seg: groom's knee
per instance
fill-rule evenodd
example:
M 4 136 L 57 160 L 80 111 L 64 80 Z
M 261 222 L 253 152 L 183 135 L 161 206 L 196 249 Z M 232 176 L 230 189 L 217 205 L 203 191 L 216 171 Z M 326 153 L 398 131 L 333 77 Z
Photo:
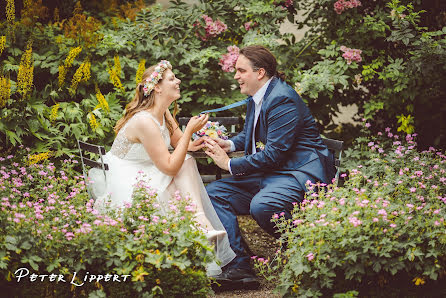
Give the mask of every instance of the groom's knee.
M 271 219 L 274 213 L 275 212 L 271 210 L 271 206 L 263 202 L 256 202 L 253 200 L 250 205 L 250 213 L 252 217 L 261 227 L 265 229 L 271 226 Z
M 218 192 L 220 187 L 218 185 L 218 181 L 213 181 L 215 182 L 210 183 L 205 187 L 208 194 L 210 198 L 213 198 Z

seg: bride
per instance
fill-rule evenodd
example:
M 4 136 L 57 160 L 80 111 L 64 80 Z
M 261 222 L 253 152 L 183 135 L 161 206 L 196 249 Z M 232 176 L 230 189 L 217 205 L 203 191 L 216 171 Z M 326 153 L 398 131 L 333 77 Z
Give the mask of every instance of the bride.
M 116 137 L 110 150 L 104 157 L 104 162 L 109 165 L 105 181 L 101 179 L 98 171 L 90 170 L 90 177 L 93 182 L 93 194 L 96 199 L 95 206 L 98 210 L 107 203 L 116 208 L 122 207 L 127 203 L 131 203 L 133 188 L 137 177 L 141 171 L 148 177 L 148 185 L 157 190 L 159 201 L 166 203 L 176 191 L 180 191 L 182 196 L 189 195 L 196 205 L 195 219 L 205 230 L 208 241 L 215 241 L 217 258 L 221 261 L 221 268 L 229 263 L 235 256 L 230 246 L 226 232 L 211 203 L 200 176 L 194 159 L 186 154 L 188 150 L 193 151 L 199 150 L 205 146 L 204 138 L 191 142 L 191 135 L 200 129 L 207 123 L 208 115 L 204 115 L 192 117 L 183 133 L 179 128 L 168 108 L 172 102 L 180 98 L 180 80 L 173 74 L 171 65 L 168 61 L 164 60 L 156 65 L 149 67 L 144 73 L 141 80 L 136 89 L 135 97 L 126 107 L 124 116 L 118 121 L 115 127 Z M 207 268 L 208 275 L 218 275 L 221 271 L 219 266 L 213 264 Z M 168 149 L 169 144 L 176 149 L 171 154 Z

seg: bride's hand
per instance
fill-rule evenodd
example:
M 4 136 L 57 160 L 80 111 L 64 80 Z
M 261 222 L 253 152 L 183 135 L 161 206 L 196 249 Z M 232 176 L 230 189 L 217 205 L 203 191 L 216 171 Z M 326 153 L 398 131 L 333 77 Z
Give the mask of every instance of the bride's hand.
M 205 140 L 202 136 L 202 138 L 200 138 L 190 142 L 189 144 L 188 151 L 195 151 L 199 150 L 204 147 L 206 146 Z
M 191 135 L 201 129 L 207 122 L 209 118 L 209 115 L 207 114 L 202 114 L 200 115 L 191 117 L 188 123 L 185 131 L 189 131 Z

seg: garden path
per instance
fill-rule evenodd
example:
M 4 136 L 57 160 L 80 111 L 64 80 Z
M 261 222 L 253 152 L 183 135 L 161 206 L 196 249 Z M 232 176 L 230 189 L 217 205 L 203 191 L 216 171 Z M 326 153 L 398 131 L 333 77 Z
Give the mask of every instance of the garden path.
M 275 252 L 278 248 L 274 238 L 261 229 L 255 221 L 249 216 L 239 216 L 239 224 L 243 234 L 244 235 L 252 252 L 259 257 L 267 258 L 268 257 L 272 258 Z M 281 296 L 273 292 L 275 286 L 262 278 L 260 278 L 261 286 L 258 290 L 238 290 L 222 292 L 209 296 L 213 298 L 230 298 L 228 297 L 249 298 L 253 297 L 260 298 L 275 298 Z

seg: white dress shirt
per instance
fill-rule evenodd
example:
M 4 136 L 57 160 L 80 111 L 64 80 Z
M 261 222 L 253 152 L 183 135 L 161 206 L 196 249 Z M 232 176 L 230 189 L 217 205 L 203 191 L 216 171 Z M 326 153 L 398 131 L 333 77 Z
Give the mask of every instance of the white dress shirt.
M 263 101 L 264 96 L 269 85 L 272 79 L 271 77 L 252 97 L 255 104 L 255 111 L 253 129 L 251 138 L 252 140 L 252 154 L 256 153 L 255 134 L 255 129 L 260 112 Z M 229 140 L 231 146 L 230 151 L 231 152 L 235 151 L 235 146 L 233 142 Z M 228 162 L 229 173 L 230 172 L 232 176 L 232 173 L 230 163 L 230 159 Z M 246 135 L 245 138 L 247 137 Z

